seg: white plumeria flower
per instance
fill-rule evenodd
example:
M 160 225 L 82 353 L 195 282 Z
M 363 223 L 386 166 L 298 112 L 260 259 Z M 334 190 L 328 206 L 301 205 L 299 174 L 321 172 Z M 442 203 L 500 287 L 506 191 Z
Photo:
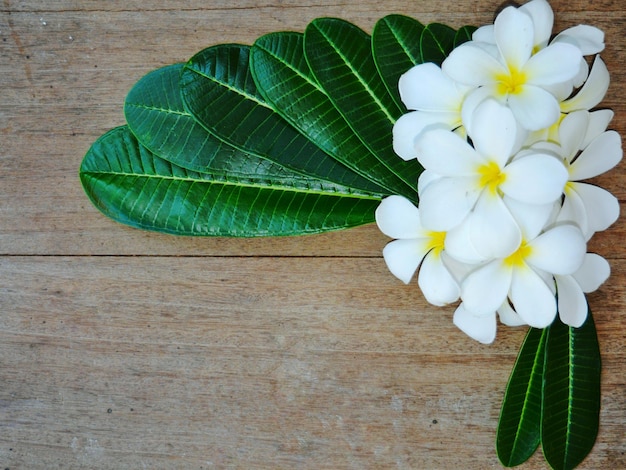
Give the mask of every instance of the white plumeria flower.
M 568 182 L 565 187 L 563 205 L 556 221 L 566 221 L 573 222 L 579 225 L 588 241 L 595 232 L 605 230 L 619 218 L 620 207 L 617 198 L 603 188 L 580 181 L 597 176 L 611 169 L 621 161 L 623 153 L 620 135 L 614 131 L 606 131 L 595 137 L 590 143 L 586 144 L 586 136 L 589 123 L 589 113 L 584 111 L 578 111 L 565 116 L 559 128 L 560 147 L 556 147 L 566 163 L 569 175 Z
M 495 98 L 509 106 L 522 127 L 532 131 L 547 127 L 556 122 L 560 114 L 559 103 L 551 91 L 555 87 L 568 86 L 579 72 L 582 54 L 579 48 L 565 42 L 553 43 L 534 53 L 535 31 L 533 20 L 530 15 L 513 7 L 507 7 L 497 17 L 494 24 L 494 37 L 498 53 L 495 57 L 486 43 L 472 41 L 465 43 L 454 49 L 442 64 L 442 69 L 454 80 L 466 85 L 480 87 L 470 93 L 463 107 L 469 104 L 476 106 L 484 99 L 490 97 Z
M 418 139 L 415 146 L 419 161 L 425 169 L 421 180 L 428 180 L 427 184 L 420 184 L 420 212 L 423 225 L 433 231 L 447 232 L 467 223 L 469 236 L 477 251 L 484 257 L 504 257 L 516 250 L 521 240 L 521 232 L 502 197 L 506 197 L 524 204 L 540 206 L 552 203 L 561 196 L 567 177 L 567 171 L 561 160 L 546 152 L 527 153 L 519 158 L 512 158 L 516 151 L 516 121 L 509 109 L 493 100 L 486 100 L 477 109 L 472 123 L 471 136 L 474 147 L 454 133 L 440 129 L 427 130 Z
M 465 278 L 461 285 L 462 308 L 455 316 L 455 324 L 473 337 L 490 338 L 494 327 L 496 312 L 508 301 L 524 323 L 533 327 L 544 328 L 552 324 L 557 312 L 557 304 L 552 276 L 562 276 L 573 275 L 582 265 L 585 257 L 586 243 L 578 227 L 572 224 L 562 224 L 554 227 L 535 237 L 523 241 L 515 252 L 507 257 L 493 260 L 479 267 Z
M 401 196 L 392 195 L 384 199 L 378 207 L 375 214 L 377 225 L 382 232 L 395 240 L 387 244 L 383 250 L 383 256 L 391 273 L 408 285 L 419 266 L 418 284 L 428 302 L 434 305 L 441 306 L 459 300 L 460 286 L 446 261 L 444 250 L 445 232 L 435 232 L 424 229 L 421 223 L 419 209 L 407 199 Z
M 580 268 L 573 275 L 554 275 L 558 296 L 557 301 L 559 317 L 564 324 L 573 327 L 580 327 L 585 322 L 588 312 L 588 307 L 585 295 L 598 289 L 608 278 L 610 274 L 610 266 L 605 259 L 596 254 L 587 253 Z M 455 325 L 472 338 L 484 344 L 489 344 L 494 341 L 496 334 L 496 314 L 477 315 L 467 310 L 463 301 L 454 312 L 453 321 Z M 508 299 L 497 309 L 496 313 L 502 323 L 508 326 L 517 326 L 526 325 L 523 319 L 511 306 Z
M 566 29 L 560 33 L 551 41 L 554 18 L 553 10 L 546 0 L 532 0 L 519 7 L 519 11 L 523 12 L 529 15 L 533 23 L 533 49 L 535 53 L 544 48 L 550 43 L 566 42 L 579 48 L 583 56 L 597 54 L 604 50 L 604 33 L 598 28 L 587 25 L 580 25 Z M 478 28 L 472 35 L 473 40 L 491 44 L 495 44 L 494 25 L 488 25 Z M 581 60 L 579 73 L 573 80 L 572 84 L 579 87 L 585 79 L 587 74 L 586 62 Z
M 610 274 L 610 268 L 609 264 L 605 259 L 598 255 L 593 253 L 587 253 L 580 268 L 573 275 L 555 275 L 555 279 L 558 293 L 558 306 L 559 316 L 562 322 L 572 327 L 580 327 L 586 320 L 588 311 L 588 307 L 585 295 L 598 289 L 608 278 Z
M 448 130 L 456 130 L 462 135 L 466 135 L 462 125 L 461 111 L 463 102 L 471 88 L 455 82 L 442 72 L 440 67 L 433 63 L 425 63 L 414 66 L 399 78 L 399 90 L 402 101 L 408 109 L 413 111 L 403 115 L 395 123 L 393 129 L 393 149 L 404 161 L 416 158 L 414 143 L 419 134 L 426 129 L 436 126 L 440 126 Z

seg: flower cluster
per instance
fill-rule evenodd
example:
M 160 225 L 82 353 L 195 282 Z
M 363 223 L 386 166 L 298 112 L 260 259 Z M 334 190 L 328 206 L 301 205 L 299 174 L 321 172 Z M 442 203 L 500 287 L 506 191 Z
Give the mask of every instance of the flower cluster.
M 419 267 L 418 284 L 428 302 L 438 306 L 460 301 L 454 315 L 454 323 L 469 336 L 485 344 L 494 341 L 497 315 L 505 325 L 528 325 L 542 329 L 553 322 L 557 314 L 565 324 L 579 328 L 588 316 L 585 294 L 598 288 L 609 276 L 610 268 L 605 258 L 587 251 L 587 242 L 594 233 L 608 228 L 619 217 L 618 199 L 599 186 L 583 182 L 614 167 L 622 157 L 621 139 L 618 133 L 606 129 L 614 114 L 609 110 L 593 110 L 602 100 L 609 86 L 608 70 L 598 54 L 604 47 L 602 30 L 584 24 L 566 30 L 552 38 L 553 12 L 546 0 L 532 0 L 519 8 L 507 7 L 496 18 L 494 24 L 477 29 L 471 40 L 454 49 L 440 66 L 430 63 L 417 65 L 402 76 L 398 85 L 402 99 L 409 111 L 394 125 L 393 142 L 395 151 L 405 160 L 416 158 L 424 168 L 418 183 L 419 208 L 401 196 L 390 196 L 382 201 L 375 214 L 380 231 L 394 239 L 382 250 L 390 271 L 407 284 Z M 595 55 L 591 67 L 584 56 Z

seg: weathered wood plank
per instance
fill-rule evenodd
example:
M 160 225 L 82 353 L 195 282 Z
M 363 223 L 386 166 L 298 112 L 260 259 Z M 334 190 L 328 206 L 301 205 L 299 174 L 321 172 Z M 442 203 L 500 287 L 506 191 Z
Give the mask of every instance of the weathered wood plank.
M 7 468 L 135 468 L 142 464 L 152 468 L 227 466 L 270 468 L 351 468 L 355 467 L 454 468 L 462 460 L 464 469 L 498 465 L 492 446 L 501 396 L 524 329 L 501 328 L 494 346 L 482 346 L 468 339 L 451 324 L 451 308 L 427 307 L 414 286 L 404 286 L 388 276 L 379 260 L 360 259 L 252 258 L 235 259 L 115 257 L 11 257 L 0 260 L 0 304 L 1 410 L 0 457 Z M 624 463 L 623 418 L 623 314 L 614 308 L 624 303 L 621 287 L 626 279 L 626 265 L 620 260 L 610 283 L 592 296 L 604 359 L 602 427 L 597 447 L 582 468 L 618 468 Z M 536 456 L 526 468 L 544 468 Z

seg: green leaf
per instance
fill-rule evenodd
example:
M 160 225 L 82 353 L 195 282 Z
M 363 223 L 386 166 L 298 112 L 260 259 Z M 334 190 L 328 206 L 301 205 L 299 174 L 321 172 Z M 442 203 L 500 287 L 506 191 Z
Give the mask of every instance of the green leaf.
M 328 154 L 362 176 L 371 180 L 383 188 L 390 194 L 401 194 L 410 199 L 417 201 L 417 193 L 400 179 L 380 160 L 366 148 L 349 126 L 343 117 L 335 108 L 327 95 L 314 78 L 304 56 L 304 37 L 301 33 L 281 32 L 266 35 L 258 39 L 251 49 L 250 66 L 258 90 L 266 101 L 288 122 Z
M 400 178 L 416 192 L 417 179 L 422 169 L 415 159 L 406 163 L 394 153 L 392 146 L 392 133 L 393 125 L 402 112 L 387 90 L 377 71 L 372 54 L 370 36 L 351 23 L 336 18 L 317 18 L 308 25 L 305 32 L 305 56 L 317 81 L 329 96 L 332 102 L 364 144 Z
M 242 237 L 296 235 L 336 230 L 372 222 L 379 200 L 375 198 L 342 194 L 314 189 L 319 184 L 315 179 L 303 177 L 299 180 L 288 180 L 291 186 L 274 184 L 266 175 L 257 176 L 253 175 L 238 179 L 187 170 L 158 157 L 141 145 L 125 125 L 112 130 L 97 140 L 84 157 L 80 171 L 80 178 L 86 193 L 97 208 L 112 219 L 138 228 L 180 235 L 224 236 Z
M 128 126 L 140 143 L 156 155 L 179 166 L 195 171 L 221 175 L 233 180 L 253 178 L 257 179 L 265 178 L 273 184 L 289 186 L 291 180 L 306 180 L 308 184 L 313 184 L 313 180 L 266 159 L 249 154 L 233 147 L 218 139 L 196 122 L 192 115 L 185 110 L 178 84 L 184 64 L 175 64 L 155 70 L 142 77 L 128 93 L 124 108 Z M 319 181 L 316 187 L 329 192 L 351 193 L 352 189 L 335 184 Z
M 536 450 L 540 441 L 542 394 L 543 372 L 547 329 L 529 328 L 508 382 L 500 414 L 496 439 L 496 449 L 499 460 L 506 467 L 516 466 L 526 461 Z
M 174 64 L 150 72 L 140 79 L 131 89 L 125 98 L 124 111 L 127 123 L 131 131 L 144 146 L 157 155 L 186 168 L 201 171 L 206 170 L 209 160 L 205 157 L 217 155 L 223 150 L 228 152 L 228 147 L 218 140 L 212 137 L 195 121 L 192 115 L 184 110 L 178 86 L 179 76 L 185 64 Z M 205 161 L 199 162 L 202 157 Z
M 372 53 L 379 74 L 388 91 L 400 108 L 405 109 L 398 90 L 399 77 L 415 65 L 422 63 L 420 42 L 424 25 L 412 18 L 402 15 L 393 14 L 383 17 L 375 24 L 372 34 Z
M 124 111 L 128 126 L 140 143 L 156 155 L 182 167 L 196 171 L 216 173 L 241 173 L 246 171 L 241 166 L 242 159 L 246 158 L 252 172 L 264 172 L 264 168 L 269 167 L 276 171 L 278 166 L 270 161 L 249 155 L 245 157 L 243 152 L 218 139 L 203 128 L 184 107 L 179 88 L 179 80 L 184 64 L 174 64 L 153 71 L 147 74 L 136 83 L 127 95 L 124 106 Z
M 240 45 L 219 45 L 205 49 L 194 56 L 186 65 L 181 75 L 180 86 L 185 107 L 203 127 L 220 139 L 245 152 L 267 159 L 298 172 L 341 185 L 350 187 L 363 194 L 381 195 L 385 191 L 374 183 L 350 170 L 333 159 L 286 122 L 262 97 L 257 89 L 249 69 L 249 47 Z
M 456 33 L 454 29 L 446 25 L 438 23 L 431 23 L 424 28 L 421 36 L 420 43 L 421 56 L 423 62 L 433 62 L 440 65 L 449 54 L 454 47 Z
M 477 29 L 475 26 L 471 26 L 467 25 L 462 27 L 456 31 L 453 43 L 455 48 L 462 44 L 471 40 L 473 32 Z
M 546 359 L 544 371 L 543 403 L 541 437 L 541 443 L 544 455 L 548 463 L 555 469 L 572 469 L 582 462 L 594 445 L 598 430 L 601 397 L 600 390 L 601 359 L 597 335 L 591 312 L 589 310 L 586 322 L 579 328 L 568 327 L 558 319 L 550 326 L 546 346 Z

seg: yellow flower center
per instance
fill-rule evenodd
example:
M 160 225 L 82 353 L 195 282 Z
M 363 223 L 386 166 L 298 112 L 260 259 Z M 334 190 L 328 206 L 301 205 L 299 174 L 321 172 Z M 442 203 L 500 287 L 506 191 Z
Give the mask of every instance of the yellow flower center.
M 501 168 L 493 161 L 478 167 L 478 173 L 480 176 L 479 184 L 481 188 L 487 188 L 492 195 L 497 194 L 498 188 L 506 180 L 506 174 L 502 173 Z
M 516 94 L 521 93 L 523 85 L 525 85 L 527 79 L 524 73 L 513 68 L 510 68 L 508 74 L 504 73 L 495 77 L 498 84 L 497 92 L 503 96 L 511 94 Z
M 524 240 L 522 242 L 517 250 L 506 258 L 504 260 L 505 265 L 512 267 L 522 267 L 525 263 L 525 259 L 532 253 L 532 249 Z
M 433 252 L 437 256 L 443 251 L 445 242 L 446 232 L 439 232 L 431 231 L 428 235 L 429 239 L 428 250 Z

